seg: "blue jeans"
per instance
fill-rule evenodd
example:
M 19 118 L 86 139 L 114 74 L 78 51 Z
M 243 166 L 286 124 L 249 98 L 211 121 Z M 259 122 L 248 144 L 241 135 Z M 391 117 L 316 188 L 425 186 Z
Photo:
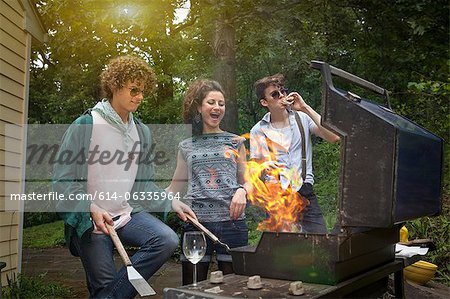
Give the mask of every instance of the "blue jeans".
M 144 279 L 148 280 L 172 255 L 178 245 L 178 237 L 175 232 L 157 218 L 146 212 L 140 212 L 132 215 L 131 220 L 123 227 L 117 230 L 117 233 L 124 246 L 132 246 L 141 248 L 130 258 L 133 266 L 141 275 Z M 113 256 L 113 243 L 109 235 L 91 233 L 91 242 L 87 243 L 80 242 L 76 234 L 73 238 L 74 244 L 78 252 L 84 267 L 86 275 L 87 283 L 91 298 L 134 298 L 137 294 L 137 292 L 128 280 L 126 267 L 122 267 L 116 272 Z
M 302 233 L 327 233 L 327 230 L 323 215 L 316 196 L 314 193 L 313 186 L 309 183 L 305 183 L 298 192 L 304 197 L 309 200 L 309 206 L 308 204 L 303 212 L 303 218 L 300 222 L 302 229 Z

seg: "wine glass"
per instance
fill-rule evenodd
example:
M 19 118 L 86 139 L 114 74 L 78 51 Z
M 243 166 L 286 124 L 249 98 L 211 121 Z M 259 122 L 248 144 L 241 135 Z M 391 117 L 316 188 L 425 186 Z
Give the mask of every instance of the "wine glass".
M 202 259 L 206 252 L 206 241 L 205 236 L 203 232 L 195 231 L 184 232 L 183 241 L 183 252 L 185 256 L 193 265 L 193 286 L 196 287 L 197 285 L 197 271 L 196 264 Z

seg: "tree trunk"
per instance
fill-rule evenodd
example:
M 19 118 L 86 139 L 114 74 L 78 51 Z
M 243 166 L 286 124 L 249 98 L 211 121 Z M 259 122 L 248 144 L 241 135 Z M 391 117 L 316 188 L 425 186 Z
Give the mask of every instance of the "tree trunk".
M 222 86 L 225 92 L 226 104 L 226 112 L 220 128 L 230 132 L 238 133 L 238 113 L 236 95 L 236 70 L 235 47 L 235 28 L 226 17 L 222 14 L 216 23 L 216 28 L 214 36 L 214 54 L 216 58 L 216 63 L 213 74 L 213 79 L 219 82 Z

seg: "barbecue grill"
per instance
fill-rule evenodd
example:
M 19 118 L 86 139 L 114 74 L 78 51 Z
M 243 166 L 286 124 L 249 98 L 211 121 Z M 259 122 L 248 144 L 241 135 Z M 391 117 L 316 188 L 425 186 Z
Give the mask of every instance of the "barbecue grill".
M 389 96 L 386 90 L 358 77 L 320 61 L 312 61 L 311 67 L 320 71 L 323 79 L 322 106 L 322 125 L 341 137 L 341 159 L 339 183 L 337 221 L 339 229 L 327 234 L 311 234 L 284 232 L 263 232 L 258 245 L 235 248 L 231 250 L 234 270 L 237 275 L 247 276 L 258 275 L 265 278 L 304 282 L 324 285 L 341 285 L 346 281 L 358 276 L 384 267 L 395 261 L 395 245 L 399 240 L 399 229 L 402 222 L 425 216 L 439 215 L 441 208 L 443 144 L 442 139 L 409 120 L 395 113 L 390 109 Z M 345 90 L 337 88 L 333 85 L 332 76 L 336 76 L 368 90 L 382 95 L 386 100 L 385 106 L 376 103 Z

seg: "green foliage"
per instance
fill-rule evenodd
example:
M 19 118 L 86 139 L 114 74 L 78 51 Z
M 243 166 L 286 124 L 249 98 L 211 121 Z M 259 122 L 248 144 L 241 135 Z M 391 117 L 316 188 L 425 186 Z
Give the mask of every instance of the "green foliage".
M 257 244 L 258 244 L 262 234 L 262 232 L 256 229 L 257 225 L 252 225 L 256 228 L 249 229 L 248 240 L 249 245 L 253 246 L 257 246 Z
M 30 96 L 30 123 L 70 123 L 81 113 L 101 98 L 99 86 L 99 76 L 107 61 L 112 57 L 126 54 L 139 56 L 148 61 L 158 75 L 158 90 L 156 96 L 149 99 L 153 104 L 150 121 L 173 121 L 176 110 L 172 109 L 174 94 L 178 88 L 175 81 L 180 78 L 189 80 L 198 74 L 204 74 L 201 68 L 191 68 L 199 56 L 199 63 L 203 66 L 204 49 L 199 49 L 198 45 L 205 42 L 194 37 L 186 29 L 181 35 L 181 29 L 194 25 L 196 20 L 190 13 L 184 23 L 175 23 L 175 9 L 182 7 L 186 1 L 172 0 L 139 2 L 133 1 L 94 1 L 90 0 L 70 1 L 52 1 L 38 1 L 38 7 L 49 33 L 49 40 L 44 46 L 36 45 L 33 49 L 33 61 L 37 62 L 32 65 Z M 149 115 L 143 111 L 144 117 Z M 178 107 L 180 102 L 174 102 Z
M 60 219 L 60 218 L 57 214 L 57 213 L 34 212 L 28 212 L 24 213 L 24 228 L 30 227 L 42 224 L 49 223 L 53 222 Z
M 266 218 L 266 215 L 264 211 L 259 207 L 253 205 L 249 205 L 246 209 L 246 219 L 249 232 L 248 234 L 249 242 L 250 245 L 255 246 L 257 245 L 262 234 L 262 232 L 258 230 L 257 231 L 258 224 Z
M 314 159 L 313 161 L 315 180 L 314 189 L 323 213 L 327 225 L 328 231 L 332 229 L 336 221 L 339 174 L 340 158 L 340 144 L 330 144 L 326 142 L 315 143 L 313 147 L 313 155 Z
M 414 106 L 404 103 L 399 105 L 396 109 L 397 112 L 411 119 L 415 120 L 425 128 L 433 132 L 439 136 L 447 139 L 444 148 L 443 183 L 443 202 L 441 215 L 433 218 L 426 217 L 411 221 L 406 224 L 410 234 L 410 239 L 421 238 L 419 239 L 427 238 L 431 239 L 435 242 L 437 249 L 428 253 L 426 257 L 429 261 L 438 265 L 438 273 L 436 280 L 450 285 L 450 257 L 448 253 L 450 249 L 450 223 L 449 219 L 450 211 L 450 149 L 448 146 L 448 140 L 450 140 L 450 106 L 449 102 L 450 90 L 450 86 L 448 80 L 445 82 L 423 79 L 418 82 L 409 82 L 408 85 L 407 95 Z
M 16 278 L 15 273 L 12 278 L 7 277 L 8 286 L 5 286 L 2 291 L 4 298 L 17 299 L 59 298 L 70 298 L 71 293 L 69 289 L 63 285 L 45 280 L 45 275 L 40 276 L 36 277 L 28 277 L 20 275 Z
M 419 124 L 443 138 L 449 139 L 450 135 L 450 105 L 449 101 L 450 97 L 450 83 L 447 78 L 446 82 L 422 79 L 418 82 L 408 82 L 407 96 L 411 102 L 414 102 L 414 107 L 408 105 L 404 103 L 397 108 L 398 113 L 400 113 L 411 119 L 415 119 Z
M 450 250 L 450 220 L 448 216 L 450 212 L 450 197 L 447 195 L 444 199 L 443 208 L 440 216 L 436 217 L 426 217 L 410 221 L 405 224 L 408 230 L 410 240 L 415 239 L 432 239 L 436 246 L 436 250 L 428 252 L 424 258 L 430 262 L 438 265 L 437 274 L 435 278 L 436 281 L 444 283 L 450 286 L 450 258 L 449 254 Z
M 64 225 L 62 220 L 50 223 L 42 224 L 30 227 L 24 229 L 23 234 L 23 248 L 46 248 L 51 247 L 60 246 L 65 244 L 64 233 Z

